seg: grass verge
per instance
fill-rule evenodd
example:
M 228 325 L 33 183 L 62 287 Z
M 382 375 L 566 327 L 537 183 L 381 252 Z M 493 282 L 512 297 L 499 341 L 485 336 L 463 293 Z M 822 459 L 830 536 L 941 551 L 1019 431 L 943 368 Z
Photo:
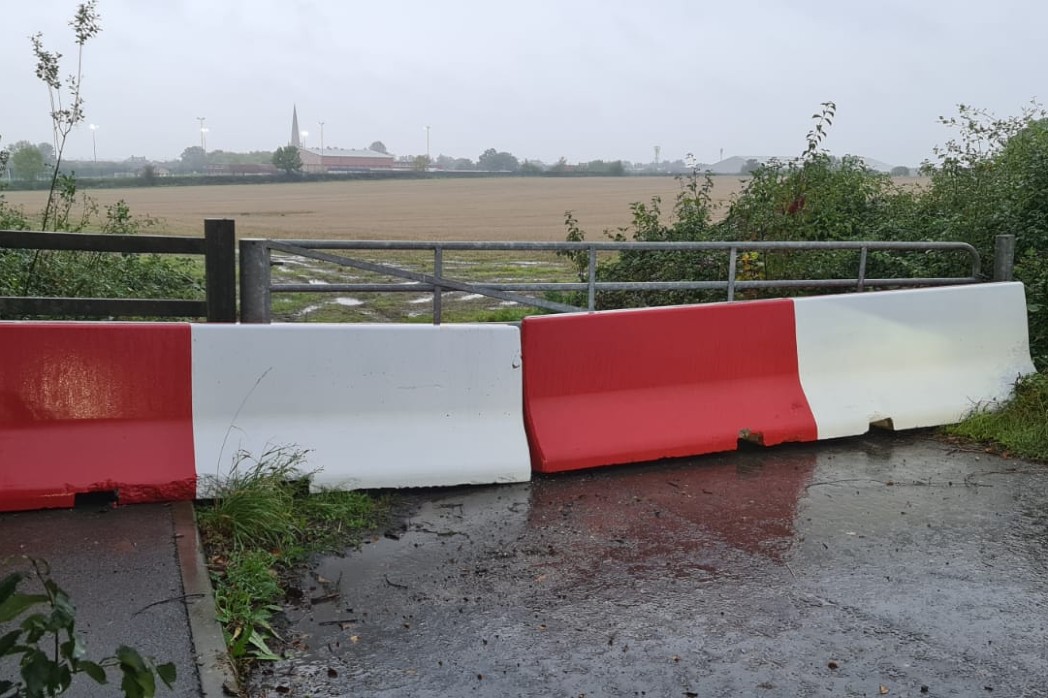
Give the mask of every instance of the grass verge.
M 970 439 L 979 442 L 993 445 L 1011 455 L 1048 462 L 1048 373 L 1036 373 L 1021 379 L 1017 382 L 1013 399 L 1002 405 L 993 405 L 976 412 L 961 423 L 945 428 L 948 434 Z
M 241 452 L 227 477 L 214 485 L 214 500 L 198 506 L 198 521 L 214 586 L 217 615 L 223 627 L 230 656 L 240 674 L 254 661 L 279 659 L 276 643 L 282 640 L 273 625 L 273 616 L 282 610 L 282 603 L 294 586 L 295 568 L 315 553 L 340 550 L 359 544 L 364 532 L 381 524 L 389 509 L 389 502 L 360 492 L 325 491 L 309 494 L 311 474 L 303 469 L 306 451 L 281 446 L 256 457 Z

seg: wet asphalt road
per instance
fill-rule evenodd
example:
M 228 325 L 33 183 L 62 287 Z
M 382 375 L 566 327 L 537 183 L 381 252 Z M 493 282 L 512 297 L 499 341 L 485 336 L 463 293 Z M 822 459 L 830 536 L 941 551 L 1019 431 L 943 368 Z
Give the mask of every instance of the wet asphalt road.
M 346 556 L 319 559 L 304 581 L 307 601 L 288 610 L 289 636 L 297 640 L 295 657 L 255 672 L 253 695 L 381 696 L 1048 696 L 1048 467 L 958 450 L 923 433 L 875 435 L 830 443 L 769 449 L 539 479 L 531 484 L 413 493 L 399 530 Z

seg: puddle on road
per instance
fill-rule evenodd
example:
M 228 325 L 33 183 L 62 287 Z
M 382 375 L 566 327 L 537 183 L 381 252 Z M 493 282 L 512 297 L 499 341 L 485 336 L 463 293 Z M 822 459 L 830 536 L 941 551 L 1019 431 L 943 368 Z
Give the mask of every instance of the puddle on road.
M 301 638 L 303 653 L 255 674 L 254 694 L 397 696 L 502 695 L 817 695 L 878 694 L 881 685 L 898 694 L 984 694 L 986 685 L 1007 696 L 1048 683 L 1044 656 L 1048 599 L 1048 469 L 960 451 L 921 435 L 887 434 L 816 445 L 747 450 L 718 456 L 541 478 L 529 484 L 417 492 L 404 496 L 411 511 L 395 531 L 346 556 L 321 558 L 304 581 L 308 597 L 325 597 L 325 580 L 339 580 L 337 599 L 288 610 L 291 632 Z

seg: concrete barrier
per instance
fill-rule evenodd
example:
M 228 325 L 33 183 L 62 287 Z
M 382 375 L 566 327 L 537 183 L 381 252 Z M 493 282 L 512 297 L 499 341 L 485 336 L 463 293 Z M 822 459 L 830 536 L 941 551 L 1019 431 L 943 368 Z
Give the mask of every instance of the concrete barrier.
M 155 323 L 64 323 L 0 322 L 0 511 L 72 507 L 76 494 L 98 491 L 117 491 L 122 502 L 188 499 L 195 493 L 190 365 L 190 326 Z
M 228 471 L 238 450 L 246 450 L 257 456 L 273 446 L 290 445 L 309 450 L 309 465 L 320 467 L 315 485 L 343 488 L 410 487 L 528 481 L 530 464 L 523 425 L 519 329 L 500 325 L 339 325 L 302 324 L 258 326 L 193 325 L 193 414 L 197 473 L 220 477 Z M 207 494 L 208 479 L 201 479 L 201 494 Z
M 769 445 L 790 441 L 808 441 L 816 439 L 815 423 L 799 383 L 792 303 L 789 299 L 525 318 L 521 326 L 524 358 L 525 414 L 534 470 L 547 473 L 736 449 L 740 437 Z
M 1019 282 L 799 298 L 794 300 L 800 380 L 818 427 L 819 440 L 866 433 L 872 423 L 902 429 L 942 425 L 959 421 L 975 407 L 1009 397 L 1017 377 L 1034 372 L 1029 351 L 1024 287 Z

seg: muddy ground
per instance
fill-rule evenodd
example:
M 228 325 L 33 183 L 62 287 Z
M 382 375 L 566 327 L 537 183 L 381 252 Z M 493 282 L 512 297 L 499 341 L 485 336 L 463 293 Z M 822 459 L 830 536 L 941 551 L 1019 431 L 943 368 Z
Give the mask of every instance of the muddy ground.
M 287 611 L 293 658 L 261 667 L 251 679 L 253 696 L 358 696 L 1048 696 L 1048 467 L 959 449 L 918 431 L 738 453 L 537 479 L 531 484 L 416 492 L 405 496 L 405 514 L 387 535 L 376 537 L 356 553 L 319 559 L 303 580 L 306 599 Z

